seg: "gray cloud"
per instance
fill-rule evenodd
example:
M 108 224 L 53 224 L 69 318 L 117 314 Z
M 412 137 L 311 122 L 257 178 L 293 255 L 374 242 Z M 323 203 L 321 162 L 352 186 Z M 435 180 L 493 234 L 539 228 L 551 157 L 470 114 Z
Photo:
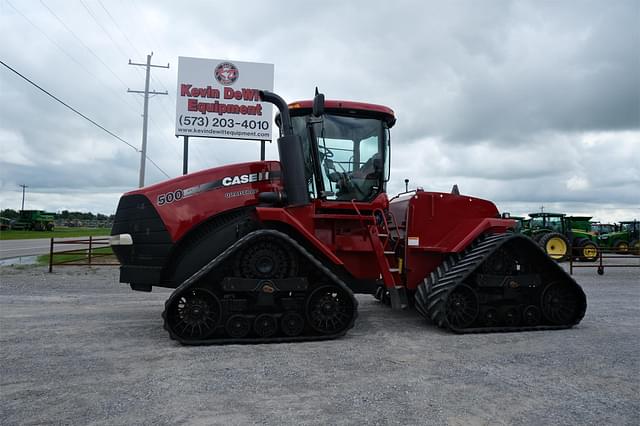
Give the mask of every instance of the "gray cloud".
M 238 1 L 229 11 L 212 2 L 182 3 L 149 1 L 103 3 L 118 24 L 114 24 L 98 4 L 87 2 L 99 25 L 79 3 L 44 1 L 91 50 L 92 54 L 38 2 L 9 1 L 0 6 L 0 58 L 133 144 L 140 146 L 142 102 L 137 95 L 126 94 L 126 88 L 140 89 L 144 83 L 142 70 L 126 64 L 129 59 L 143 63 L 145 54 L 154 50 L 154 63 L 171 62 L 171 70 L 153 70 L 152 88 L 169 91 L 171 96 L 156 96 L 150 102 L 149 155 L 172 177 L 181 173 L 181 142 L 173 136 L 177 56 L 209 57 L 275 63 L 275 89 L 288 100 L 310 98 L 316 85 L 331 98 L 353 99 L 390 105 L 399 118 L 394 132 L 393 191 L 403 190 L 405 176 L 428 189 L 447 191 L 456 182 L 464 192 L 515 206 L 555 203 L 562 208 L 580 210 L 582 206 L 608 206 L 601 214 L 632 215 L 640 209 L 637 189 L 640 185 L 640 25 L 640 3 L 633 1 L 514 2 L 346 2 L 330 1 L 316 4 Z M 3 68 L 0 72 L 0 205 L 15 208 L 20 196 L 18 183 L 29 184 L 34 207 L 58 210 L 64 205 L 111 213 L 120 193 L 137 186 L 139 154 L 85 122 Z M 199 139 L 191 143 L 190 169 L 194 170 L 257 158 L 257 143 Z M 166 179 L 152 164 L 147 164 L 147 183 Z M 274 143 L 268 149 L 269 158 L 278 158 Z M 34 28 L 11 4 L 41 29 Z

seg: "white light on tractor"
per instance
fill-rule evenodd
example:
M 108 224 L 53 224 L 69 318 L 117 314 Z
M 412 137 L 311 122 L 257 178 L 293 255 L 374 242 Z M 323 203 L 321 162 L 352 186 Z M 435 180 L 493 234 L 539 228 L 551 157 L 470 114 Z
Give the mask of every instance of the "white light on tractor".
M 129 234 L 117 234 L 119 235 L 114 235 L 110 236 L 110 245 L 112 246 L 123 245 L 133 245 L 133 240 L 131 235 Z

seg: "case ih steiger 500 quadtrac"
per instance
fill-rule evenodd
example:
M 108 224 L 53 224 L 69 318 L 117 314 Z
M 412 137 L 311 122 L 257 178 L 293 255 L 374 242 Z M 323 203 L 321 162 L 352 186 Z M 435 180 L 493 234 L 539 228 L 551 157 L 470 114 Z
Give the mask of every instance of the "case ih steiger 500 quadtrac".
M 131 285 L 134 290 L 150 291 L 153 286 L 176 288 L 165 304 L 164 325 L 171 338 L 185 344 L 299 341 L 336 338 L 345 334 L 355 323 L 358 302 L 353 293 L 369 293 L 397 310 L 412 306 L 432 324 L 456 332 L 518 331 L 567 328 L 579 323 L 586 311 L 586 297 L 579 285 L 528 237 L 511 232 L 515 221 L 501 218 L 494 203 L 465 195 L 414 190 L 389 199 L 385 191 L 390 169 L 390 129 L 396 121 L 393 111 L 385 106 L 343 101 L 324 101 L 324 96 L 288 105 L 277 95 L 264 91 L 261 97 L 279 108 L 279 161 L 261 161 L 231 165 L 197 172 L 122 195 L 112 230 L 112 246 L 121 263 L 120 281 Z

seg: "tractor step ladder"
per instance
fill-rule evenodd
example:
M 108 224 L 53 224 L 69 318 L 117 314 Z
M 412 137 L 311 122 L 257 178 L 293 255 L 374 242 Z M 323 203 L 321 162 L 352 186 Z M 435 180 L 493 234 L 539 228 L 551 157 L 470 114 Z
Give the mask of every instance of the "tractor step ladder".
M 363 218 L 360 223 L 367 231 L 369 239 L 379 264 L 385 289 L 389 292 L 392 309 L 405 309 L 409 306 L 406 288 L 402 283 L 401 272 L 402 272 L 397 260 L 395 247 L 391 247 L 389 232 L 389 227 L 383 210 L 379 209 L 375 209 L 372 213 L 373 219 L 373 224 L 366 224 Z M 356 212 L 360 217 L 365 218 L 360 212 L 354 200 L 352 200 L 352 204 Z M 382 219 L 378 222 L 378 216 Z
M 403 284 L 401 275 L 402 271 L 396 253 L 397 239 L 395 245 L 391 242 L 389 227 L 384 211 L 377 209 L 372 213 L 374 217 L 374 224 L 369 225 L 369 230 L 372 246 L 382 270 L 382 275 L 384 286 L 389 293 L 392 309 L 405 309 L 409 306 L 406 288 Z M 379 222 L 377 218 L 383 218 Z M 378 232 L 380 227 L 382 232 Z

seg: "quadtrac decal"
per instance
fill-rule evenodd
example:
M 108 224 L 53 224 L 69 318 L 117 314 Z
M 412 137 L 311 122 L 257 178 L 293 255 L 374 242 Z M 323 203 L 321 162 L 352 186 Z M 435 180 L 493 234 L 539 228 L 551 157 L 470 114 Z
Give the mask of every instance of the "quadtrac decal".
M 160 206 L 172 203 L 205 192 L 221 188 L 233 187 L 234 186 L 266 181 L 270 181 L 280 176 L 280 171 L 264 171 L 264 172 L 227 176 L 218 180 L 201 184 L 184 189 L 178 189 L 158 195 L 157 200 L 157 205 Z M 224 194 L 225 198 L 231 198 L 249 195 L 255 195 L 259 191 L 256 189 L 246 189 L 248 190 L 232 191 Z

